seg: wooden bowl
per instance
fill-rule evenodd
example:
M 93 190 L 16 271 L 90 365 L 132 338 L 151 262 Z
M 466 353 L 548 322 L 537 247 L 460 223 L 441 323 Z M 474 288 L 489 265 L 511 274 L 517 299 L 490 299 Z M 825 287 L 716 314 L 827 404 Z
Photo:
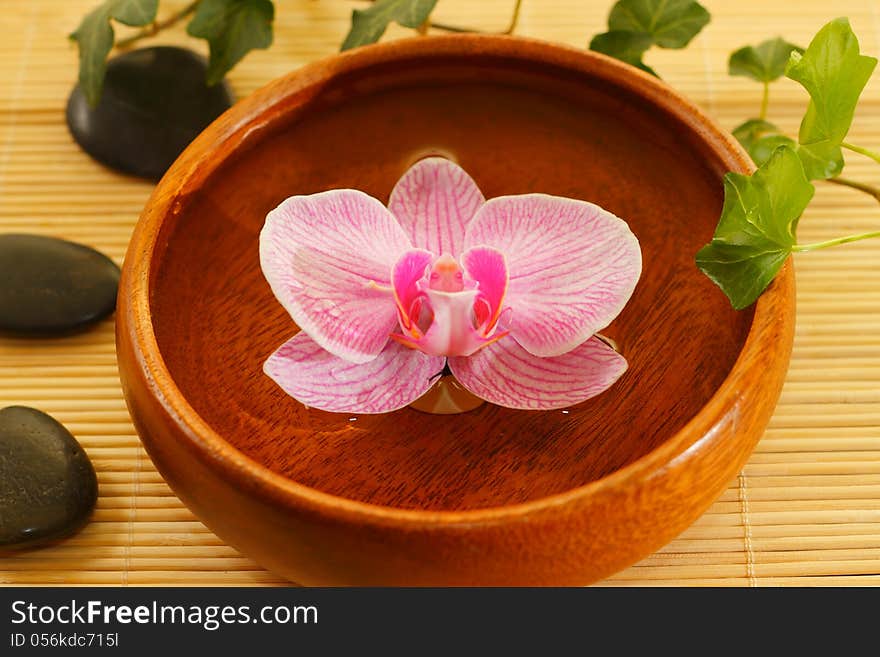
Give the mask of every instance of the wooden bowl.
M 186 505 L 223 539 L 281 576 L 308 585 L 572 585 L 596 581 L 650 554 L 692 523 L 734 479 L 761 435 L 780 393 L 793 339 L 793 273 L 788 265 L 752 309 L 735 313 L 719 290 L 694 266 L 694 254 L 711 236 L 721 208 L 723 172 L 750 170 L 750 162 L 731 137 L 693 105 L 658 80 L 604 56 L 532 40 L 491 36 L 451 36 L 409 39 L 356 50 L 304 67 L 239 102 L 196 139 L 161 180 L 136 227 L 126 259 L 119 296 L 118 351 L 124 388 L 133 420 L 154 463 Z M 546 412 L 513 411 L 488 404 L 464 415 L 434 416 L 407 409 L 387 415 L 354 417 L 309 410 L 282 392 L 262 371 L 263 361 L 297 330 L 272 294 L 260 271 L 257 238 L 267 212 L 288 196 L 341 187 L 355 187 L 386 201 L 393 184 L 413 161 L 436 152 L 453 158 L 472 174 L 487 197 L 539 191 L 594 201 L 627 220 L 642 244 L 645 267 L 635 295 L 607 332 L 630 362 L 630 369 L 610 391 L 569 410 Z

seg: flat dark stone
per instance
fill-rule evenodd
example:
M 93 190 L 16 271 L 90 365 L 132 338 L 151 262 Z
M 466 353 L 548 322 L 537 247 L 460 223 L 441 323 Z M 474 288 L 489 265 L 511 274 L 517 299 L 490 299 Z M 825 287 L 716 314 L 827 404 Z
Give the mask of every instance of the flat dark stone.
M 98 490 L 95 471 L 85 452 L 65 427 L 45 413 L 28 407 L 14 406 L 0 410 L 0 548 L 22 547 L 67 536 L 83 526 L 88 519 L 96 503 Z
M 173 47 L 154 47 L 131 51 L 109 60 L 102 96 L 96 108 L 90 108 L 79 85 L 74 88 L 68 100 L 66 115 L 71 134 L 83 149 L 97 160 L 116 170 L 157 181 L 189 143 L 218 116 L 233 104 L 233 96 L 225 82 L 209 88 L 205 83 L 206 59 L 189 50 Z
M 21 234 L 0 234 L 0 331 L 28 335 L 56 335 L 79 331 L 105 318 L 114 311 L 120 272 L 115 263 L 104 255 L 86 246 L 54 238 Z

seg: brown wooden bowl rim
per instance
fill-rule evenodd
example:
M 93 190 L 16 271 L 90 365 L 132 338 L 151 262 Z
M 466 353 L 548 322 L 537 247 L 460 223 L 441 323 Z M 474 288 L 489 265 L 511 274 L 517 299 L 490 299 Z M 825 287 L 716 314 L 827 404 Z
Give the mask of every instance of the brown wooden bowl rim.
M 461 511 L 404 509 L 353 500 L 317 490 L 282 476 L 249 457 L 230 444 L 196 413 L 177 387 L 161 355 L 151 322 L 149 285 L 154 249 L 164 219 L 177 213 L 180 200 L 196 189 L 223 161 L 207 156 L 225 141 L 232 151 L 259 133 L 290 106 L 310 99 L 310 93 L 335 75 L 398 60 L 443 56 L 482 55 L 535 61 L 602 78 L 671 113 L 702 138 L 731 171 L 752 172 L 753 164 L 734 138 L 693 103 L 654 76 L 598 53 L 524 37 L 467 34 L 408 38 L 351 50 L 307 65 L 269 83 L 235 105 L 191 143 L 158 184 L 134 230 L 125 262 L 119 298 L 120 314 L 129 321 L 121 323 L 119 340 L 131 340 L 136 367 L 165 411 L 180 429 L 190 451 L 222 475 L 270 503 L 297 510 L 308 510 L 344 521 L 361 520 L 383 525 L 420 526 L 497 522 L 572 503 L 611 488 L 631 485 L 654 474 L 712 438 L 714 428 L 734 409 L 744 393 L 738 385 L 748 371 L 748 361 L 770 368 L 767 357 L 776 362 L 788 360 L 790 345 L 772 344 L 774 319 L 794 303 L 794 278 L 790 261 L 757 303 L 747 339 L 731 371 L 707 403 L 681 430 L 654 450 L 609 475 L 570 490 L 522 503 Z M 762 351 L 764 358 L 750 358 Z

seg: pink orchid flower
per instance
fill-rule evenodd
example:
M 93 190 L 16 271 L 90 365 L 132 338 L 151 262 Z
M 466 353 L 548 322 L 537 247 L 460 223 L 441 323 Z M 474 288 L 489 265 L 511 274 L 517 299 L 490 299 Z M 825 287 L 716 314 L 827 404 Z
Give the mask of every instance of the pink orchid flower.
M 639 244 L 625 222 L 594 204 L 539 193 L 486 199 L 470 176 L 452 161 L 434 157 L 416 162 L 392 190 L 388 207 L 361 191 L 342 189 L 288 198 L 268 215 L 260 237 L 261 266 L 273 292 L 301 330 L 267 360 L 263 369 L 283 390 L 307 406 L 333 412 L 382 413 L 402 408 L 426 393 L 446 364 L 463 387 L 491 403 L 518 409 L 556 409 L 576 404 L 604 391 L 626 371 L 627 361 L 595 334 L 615 318 L 630 297 L 642 270 Z

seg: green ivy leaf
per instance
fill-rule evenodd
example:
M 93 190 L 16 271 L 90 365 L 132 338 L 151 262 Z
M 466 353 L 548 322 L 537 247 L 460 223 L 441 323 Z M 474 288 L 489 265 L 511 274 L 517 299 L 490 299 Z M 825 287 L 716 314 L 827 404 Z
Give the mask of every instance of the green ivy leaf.
M 806 88 L 811 100 L 799 130 L 799 153 L 810 180 L 834 177 L 840 173 L 844 165 L 841 146 L 850 128 L 858 100 L 877 63 L 876 58 L 860 55 L 858 40 L 846 18 L 838 18 L 825 25 L 816 35 L 804 53 L 792 53 L 785 74 Z
M 595 36 L 590 42 L 590 49 L 616 58 L 657 76 L 656 72 L 645 64 L 642 59 L 645 52 L 653 45 L 665 48 L 683 49 L 710 20 L 710 13 L 694 0 L 619 0 L 612 8 L 608 21 L 609 31 Z
M 101 5 L 86 15 L 75 32 L 69 37 L 77 42 L 79 50 L 79 84 L 84 93 L 88 103 L 94 107 L 99 101 L 103 86 L 103 81 L 106 69 L 106 58 L 112 48 L 114 37 L 114 33 L 110 23 L 110 13 L 105 4 Z
M 802 160 L 806 172 L 810 180 L 822 180 L 838 176 L 842 171 L 845 164 L 840 146 L 829 140 L 824 140 L 809 144 L 801 144 L 798 150 L 798 154 Z
M 353 11 L 351 28 L 340 50 L 346 50 L 378 41 L 392 21 L 409 28 L 418 28 L 427 21 L 436 4 L 437 0 L 377 0 L 372 6 L 366 9 Z
M 752 304 L 771 282 L 796 244 L 797 221 L 814 195 L 814 187 L 806 177 L 802 163 L 794 149 L 789 146 L 781 146 L 751 177 L 729 172 L 724 179 L 725 195 L 721 218 L 712 241 L 698 252 L 696 258 L 697 266 L 722 289 L 735 309 L 742 309 Z
M 652 42 L 660 47 L 676 49 L 684 48 L 702 29 L 710 20 L 710 14 L 704 7 L 694 0 L 619 0 L 613 7 L 609 16 L 608 25 L 610 31 L 625 31 L 649 34 L 652 38 Z
M 114 42 L 114 32 L 110 22 L 111 18 L 130 26 L 143 26 L 155 20 L 158 7 L 158 0 L 107 0 L 86 15 L 76 30 L 69 37 L 78 43 L 80 65 L 79 74 L 79 83 L 89 104 L 93 107 L 97 105 L 101 95 L 106 68 L 106 60 Z
M 189 35 L 208 40 L 210 52 L 206 84 L 211 85 L 219 83 L 227 73 L 251 50 L 268 48 L 273 41 L 274 4 L 269 0 L 201 0 L 193 18 L 186 28 Z
M 770 122 L 759 118 L 754 118 L 746 121 L 742 124 L 733 129 L 732 134 L 743 146 L 747 150 L 763 135 L 769 133 L 779 133 L 778 128 Z
M 749 154 L 756 166 L 760 166 L 767 162 L 775 151 L 781 146 L 787 146 L 793 149 L 797 149 L 797 143 L 794 139 L 782 134 L 771 134 L 757 139 L 748 150 Z
M 792 52 L 804 53 L 804 49 L 788 42 L 781 38 L 775 38 L 763 42 L 756 46 L 746 46 L 732 53 L 729 60 L 729 75 L 734 76 L 743 76 L 751 78 L 759 82 L 769 83 L 783 76 Z
M 766 162 L 779 146 L 786 145 L 796 149 L 797 143 L 792 139 L 782 134 L 775 125 L 763 119 L 757 118 L 748 120 L 734 129 L 732 134 L 739 141 L 749 154 L 756 166 L 760 166 Z
M 625 31 L 612 31 L 597 35 L 591 40 L 590 49 L 610 56 L 639 68 L 651 74 L 656 76 L 656 72 L 641 61 L 645 51 L 654 43 L 651 34 Z
M 143 26 L 154 21 L 157 14 L 159 0 L 115 0 L 107 4 L 111 4 L 112 8 L 111 12 L 112 18 L 128 26 Z

